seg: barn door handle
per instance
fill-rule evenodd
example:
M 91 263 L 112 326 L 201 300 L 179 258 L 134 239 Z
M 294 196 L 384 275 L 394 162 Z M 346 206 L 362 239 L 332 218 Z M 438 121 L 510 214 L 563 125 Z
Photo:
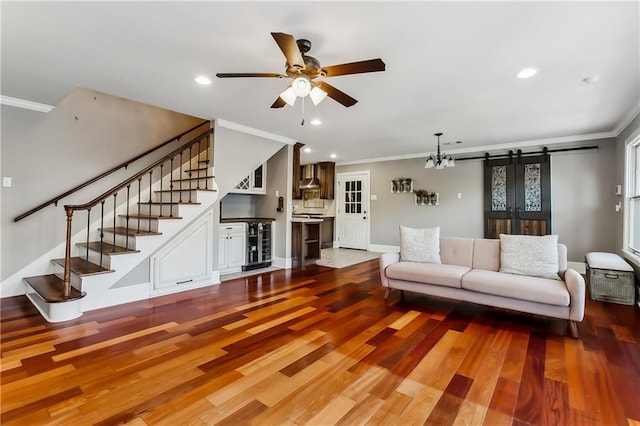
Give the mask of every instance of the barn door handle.
M 519 207 L 517 208 L 516 209 L 516 214 L 517 218 L 521 218 L 521 208 Z
M 508 213 L 509 218 L 513 218 L 513 209 L 512 207 L 508 207 L 507 211 Z

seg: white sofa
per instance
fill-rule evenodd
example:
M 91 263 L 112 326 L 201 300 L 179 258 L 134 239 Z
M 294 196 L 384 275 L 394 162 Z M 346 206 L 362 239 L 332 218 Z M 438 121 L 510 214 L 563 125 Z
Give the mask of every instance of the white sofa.
M 484 239 L 440 237 L 440 254 L 441 264 L 401 261 L 399 253 L 386 253 L 380 257 L 380 273 L 382 284 L 386 288 L 385 299 L 389 296 L 391 289 L 396 289 L 457 300 L 568 320 L 572 337 L 578 338 L 577 322 L 581 322 L 584 316 L 585 298 L 585 280 L 577 271 L 567 268 L 567 247 L 558 243 L 558 274 L 561 280 L 499 272 L 500 268 L 500 239 Z

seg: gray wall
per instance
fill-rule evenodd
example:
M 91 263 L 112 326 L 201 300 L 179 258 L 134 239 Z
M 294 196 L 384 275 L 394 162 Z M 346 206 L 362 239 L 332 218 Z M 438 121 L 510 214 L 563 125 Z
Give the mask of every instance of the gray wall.
M 372 245 L 399 245 L 398 225 L 417 227 L 441 226 L 441 236 L 483 237 L 483 160 L 456 161 L 456 168 L 442 170 L 424 169 L 424 158 L 418 158 L 337 166 L 337 173 L 362 170 L 371 170 L 371 195 L 377 195 L 377 201 L 371 201 L 371 236 L 370 241 Z M 612 224 L 616 221 L 614 187 L 617 182 L 616 174 L 616 142 L 612 139 L 585 142 L 581 145 L 598 145 L 598 150 L 578 151 L 552 155 L 552 229 L 568 247 L 568 257 L 570 261 L 583 262 L 585 253 L 591 251 L 614 251 L 616 247 L 616 237 Z M 390 184 L 392 177 L 413 177 L 415 189 L 421 188 L 440 193 L 440 206 L 413 206 L 413 197 L 408 194 L 390 194 Z M 457 198 L 458 193 L 462 193 L 462 199 Z
M 256 213 L 257 217 L 270 217 L 275 219 L 274 226 L 275 232 L 273 236 L 273 256 L 281 258 L 286 258 L 290 257 L 290 233 L 286 223 L 287 213 L 286 201 L 284 201 L 284 209 L 281 213 L 277 211 L 278 203 L 278 198 L 276 192 L 285 200 L 291 199 L 291 181 L 292 175 L 291 170 L 293 150 L 293 145 L 286 145 L 270 158 L 267 164 L 267 193 L 263 196 L 254 196 L 255 201 Z
M 623 185 L 623 189 L 622 193 L 626 195 L 625 166 L 625 155 L 627 144 L 633 142 L 629 138 L 637 132 L 640 128 L 640 114 L 637 114 L 633 120 L 621 132 L 616 139 L 617 144 L 616 159 L 616 177 L 617 183 Z M 623 213 L 616 216 L 615 227 L 616 231 L 616 247 L 619 254 L 624 247 L 624 230 Z M 624 196 L 616 198 L 616 202 L 621 201 L 624 209 Z
M 201 119 L 89 90 L 80 88 L 74 90 L 47 114 L 2 105 L 2 145 L 1 149 L 2 176 L 13 177 L 13 186 L 9 188 L 2 187 L 1 238 L 2 253 L 0 279 L 5 279 L 64 241 L 66 221 L 62 205 L 87 202 L 126 177 L 130 176 L 139 165 L 134 165 L 93 186 L 61 201 L 58 207 L 50 206 L 17 223 L 13 222 L 14 217 L 140 153 L 196 125 Z
M 370 201 L 371 219 L 370 225 L 371 231 L 370 240 L 371 244 L 399 246 L 399 235 L 398 226 L 424 227 L 441 226 L 441 235 L 454 236 L 483 237 L 483 232 L 482 208 L 483 210 L 482 185 L 483 162 L 474 160 L 456 162 L 456 168 L 442 170 L 424 169 L 424 158 L 409 159 L 350 165 L 336 166 L 336 173 L 370 170 L 370 195 L 377 195 L 377 200 Z M 415 206 L 413 194 L 391 194 L 391 180 L 398 177 L 412 177 L 415 189 L 423 189 L 439 193 L 439 206 Z M 457 198 L 458 193 L 462 193 L 462 199 Z

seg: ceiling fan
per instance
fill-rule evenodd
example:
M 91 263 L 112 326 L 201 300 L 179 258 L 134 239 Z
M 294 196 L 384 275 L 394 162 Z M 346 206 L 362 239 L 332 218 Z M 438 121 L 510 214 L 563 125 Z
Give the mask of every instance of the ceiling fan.
M 306 54 L 311 48 L 311 41 L 304 39 L 295 40 L 292 35 L 273 31 L 271 34 L 286 58 L 286 70 L 284 74 L 276 73 L 219 73 L 215 75 L 220 78 L 255 77 L 278 78 L 290 78 L 294 80 L 280 95 L 271 106 L 271 108 L 281 108 L 288 104 L 293 106 L 296 98 L 309 96 L 316 106 L 326 95 L 348 108 L 359 101 L 324 81 L 313 81 L 319 77 L 330 77 L 353 74 L 381 71 L 385 71 L 385 64 L 380 58 L 323 67 L 317 59 Z

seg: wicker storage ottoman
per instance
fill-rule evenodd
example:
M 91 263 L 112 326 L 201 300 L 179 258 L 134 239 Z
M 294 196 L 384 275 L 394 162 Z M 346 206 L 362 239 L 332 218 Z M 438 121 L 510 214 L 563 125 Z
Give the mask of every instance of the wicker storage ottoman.
M 613 253 L 597 252 L 591 252 L 586 255 L 586 269 L 590 290 L 592 300 L 610 302 L 628 305 L 633 305 L 635 300 L 634 269 L 619 256 Z

